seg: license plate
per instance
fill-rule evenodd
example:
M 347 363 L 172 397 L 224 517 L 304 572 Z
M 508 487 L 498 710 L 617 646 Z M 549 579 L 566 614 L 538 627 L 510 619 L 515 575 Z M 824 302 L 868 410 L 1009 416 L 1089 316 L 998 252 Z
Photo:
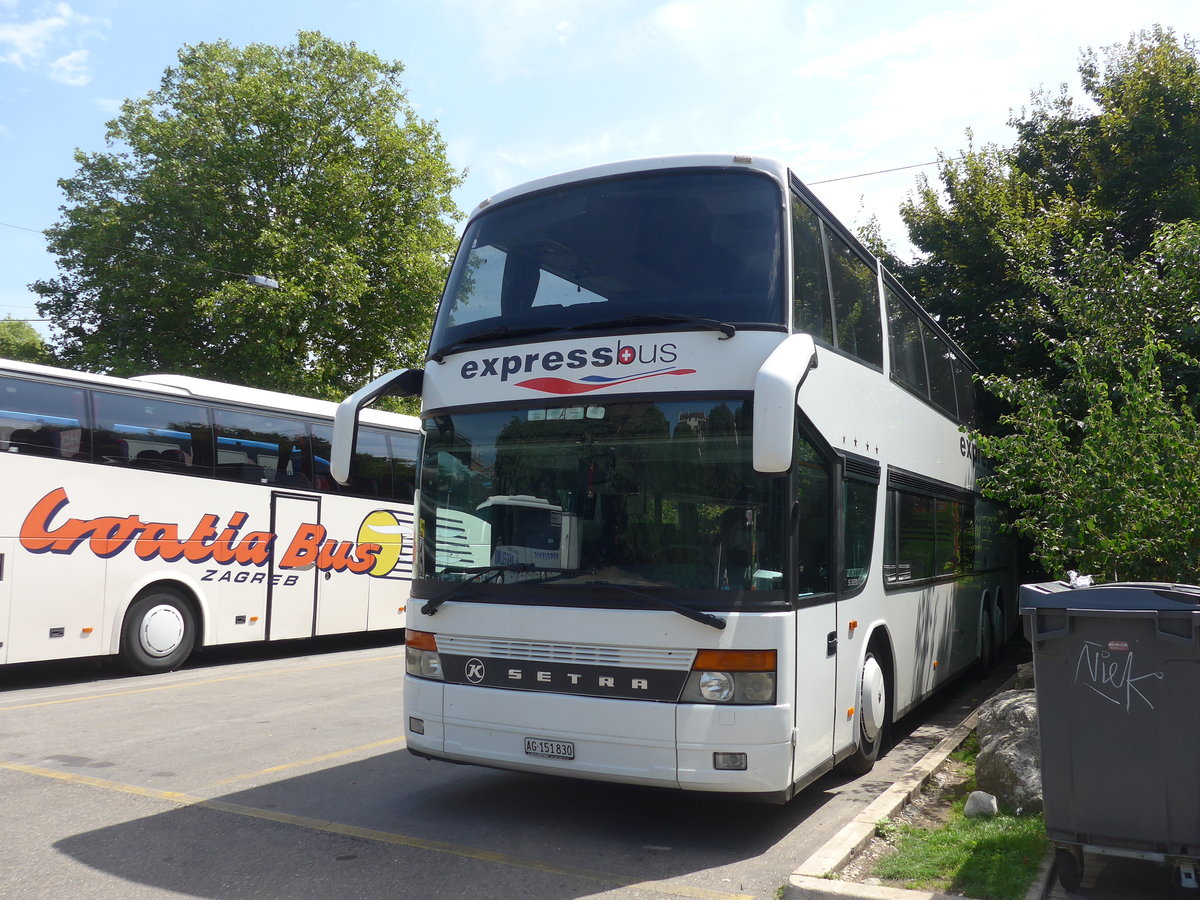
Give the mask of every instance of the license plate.
M 567 760 L 573 760 L 575 756 L 575 748 L 573 742 L 552 740 L 532 737 L 524 737 L 526 755 L 543 758 Z

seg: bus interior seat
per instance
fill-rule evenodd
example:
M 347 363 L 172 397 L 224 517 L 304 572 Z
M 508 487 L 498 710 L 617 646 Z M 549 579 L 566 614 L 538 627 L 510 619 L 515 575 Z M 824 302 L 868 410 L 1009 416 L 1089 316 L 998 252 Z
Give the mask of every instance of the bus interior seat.
M 161 451 L 160 456 L 165 467 L 174 470 L 182 470 L 187 468 L 187 462 L 185 454 L 180 450 L 176 448 L 168 448 Z
M 45 456 L 58 456 L 59 452 L 50 429 L 42 428 L 37 430 L 29 429 L 18 429 L 13 431 L 9 438 L 9 450 L 15 449 L 21 454 Z
M 162 458 L 158 450 L 151 449 L 145 449 L 137 452 L 134 462 L 136 466 L 143 468 L 159 468 Z

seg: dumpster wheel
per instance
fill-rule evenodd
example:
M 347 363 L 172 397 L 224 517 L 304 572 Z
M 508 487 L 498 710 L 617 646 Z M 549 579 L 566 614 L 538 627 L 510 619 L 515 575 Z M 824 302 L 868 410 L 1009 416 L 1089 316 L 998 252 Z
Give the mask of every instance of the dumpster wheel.
M 1073 892 L 1077 890 L 1082 882 L 1083 870 L 1083 857 L 1081 848 L 1074 846 L 1060 846 L 1055 848 L 1055 861 L 1059 882 L 1066 891 Z

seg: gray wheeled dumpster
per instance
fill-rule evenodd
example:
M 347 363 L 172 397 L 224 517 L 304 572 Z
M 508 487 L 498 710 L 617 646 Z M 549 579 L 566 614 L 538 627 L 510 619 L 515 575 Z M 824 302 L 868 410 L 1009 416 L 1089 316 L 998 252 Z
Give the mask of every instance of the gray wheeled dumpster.
M 1040 733 L 1046 829 L 1055 849 L 1059 878 L 1065 889 L 1074 890 L 1082 878 L 1084 852 L 1155 860 L 1177 866 L 1183 885 L 1195 886 L 1195 864 L 1200 861 L 1200 587 L 1157 583 L 1125 583 L 1080 587 L 1059 582 L 1020 586 L 1020 604 L 1026 635 L 1032 643 Z

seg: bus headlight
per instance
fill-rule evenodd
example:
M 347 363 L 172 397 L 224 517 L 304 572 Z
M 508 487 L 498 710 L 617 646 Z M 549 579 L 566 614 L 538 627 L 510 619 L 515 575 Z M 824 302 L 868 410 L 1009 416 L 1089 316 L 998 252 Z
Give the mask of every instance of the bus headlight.
M 683 702 L 722 704 L 774 704 L 776 699 L 776 651 L 723 651 L 703 650 L 698 652 L 681 698 Z
M 698 678 L 698 689 L 702 698 L 709 702 L 728 702 L 734 698 L 734 682 L 731 674 L 723 672 L 701 672 Z
M 437 680 L 444 680 L 441 662 L 436 643 L 436 636 L 431 633 L 407 629 L 405 650 L 406 672 L 413 676 Z

